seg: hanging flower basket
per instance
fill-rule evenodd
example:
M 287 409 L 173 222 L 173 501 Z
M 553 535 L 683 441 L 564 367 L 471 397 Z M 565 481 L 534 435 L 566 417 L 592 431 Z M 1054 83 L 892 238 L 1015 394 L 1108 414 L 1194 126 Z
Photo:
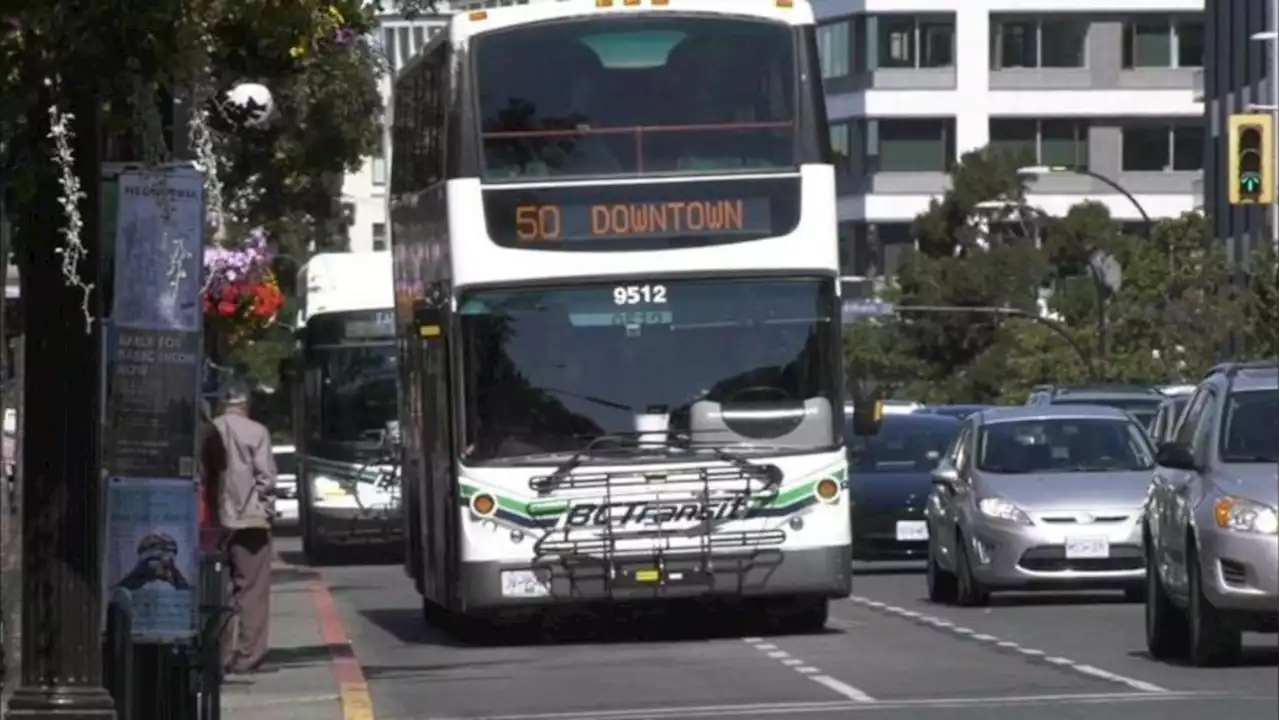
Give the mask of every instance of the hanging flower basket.
M 227 347 L 238 347 L 255 339 L 275 322 L 285 301 L 272 267 L 273 253 L 268 246 L 266 232 L 261 228 L 254 228 L 237 248 L 206 248 L 204 259 L 207 280 L 203 296 L 205 323 Z

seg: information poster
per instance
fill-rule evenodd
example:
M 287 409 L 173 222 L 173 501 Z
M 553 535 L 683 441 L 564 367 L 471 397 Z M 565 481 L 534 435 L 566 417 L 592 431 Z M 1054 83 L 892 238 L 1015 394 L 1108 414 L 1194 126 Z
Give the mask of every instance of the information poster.
M 111 316 L 104 333 L 103 461 L 106 472 L 103 574 L 105 599 L 122 590 L 131 593 L 135 642 L 189 642 L 197 629 L 200 555 L 197 470 L 195 460 L 197 405 L 203 362 L 201 297 L 204 221 L 203 180 L 191 166 L 120 170 L 115 183 L 114 231 L 111 258 Z
M 200 375 L 200 338 L 195 333 L 122 328 L 114 326 L 107 327 L 107 386 L 105 464 L 111 474 L 138 477 L 195 477 L 194 457 L 196 414 L 195 396 Z
M 203 251 L 201 244 L 203 221 L 203 186 L 201 177 L 192 170 L 171 169 L 152 173 L 126 172 L 119 175 L 117 191 L 119 200 L 116 220 L 115 265 L 112 322 L 119 327 L 196 332 L 200 330 L 202 308 L 200 292 Z
M 184 641 L 194 637 L 197 628 L 199 555 L 196 488 L 189 478 L 112 478 L 108 481 L 106 503 L 107 529 L 104 577 L 108 597 L 122 588 L 130 593 L 133 609 L 133 633 L 135 640 L 146 642 Z

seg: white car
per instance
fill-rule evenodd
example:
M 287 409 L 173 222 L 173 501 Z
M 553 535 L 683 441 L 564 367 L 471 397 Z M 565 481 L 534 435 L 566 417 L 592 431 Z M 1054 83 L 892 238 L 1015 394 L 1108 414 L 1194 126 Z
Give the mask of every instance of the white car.
M 277 471 L 277 477 L 275 497 L 276 524 L 282 526 L 293 526 L 297 524 L 299 515 L 297 490 L 295 446 L 291 445 L 275 445 L 272 450 Z

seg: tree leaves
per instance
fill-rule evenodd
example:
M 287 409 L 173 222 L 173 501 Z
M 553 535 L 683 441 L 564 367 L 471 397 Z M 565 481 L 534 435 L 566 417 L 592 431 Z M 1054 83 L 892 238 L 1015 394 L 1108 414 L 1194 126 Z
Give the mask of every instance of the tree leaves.
M 1101 203 L 1085 202 L 1072 207 L 1064 217 L 1050 218 L 1031 208 L 1016 173 L 1017 159 L 983 150 L 969 153 L 950 171 L 951 189 L 914 220 L 913 231 L 919 250 L 904 261 L 889 299 L 900 305 L 952 306 L 956 313 L 901 313 L 896 321 L 859 322 L 849 328 L 846 344 L 851 383 L 879 385 L 882 393 L 936 402 L 1022 401 L 1032 386 L 1048 382 L 1071 384 L 1096 379 L 1155 384 L 1189 379 L 1223 357 L 1274 357 L 1277 352 L 1277 277 L 1275 248 L 1259 249 L 1247 277 L 1233 285 L 1224 248 L 1213 240 L 1206 219 L 1197 212 L 1155 222 L 1148 235 L 1125 235 Z M 1034 321 L 960 310 L 966 307 L 1006 307 L 1034 311 L 1039 300 L 1088 357 L 1084 358 L 1058 333 Z M 1105 297 L 1089 272 L 1089 255 L 1097 249 L 1116 257 L 1122 267 L 1122 285 L 1114 296 Z M 1101 322 L 1110 341 L 1105 356 L 1100 353 Z

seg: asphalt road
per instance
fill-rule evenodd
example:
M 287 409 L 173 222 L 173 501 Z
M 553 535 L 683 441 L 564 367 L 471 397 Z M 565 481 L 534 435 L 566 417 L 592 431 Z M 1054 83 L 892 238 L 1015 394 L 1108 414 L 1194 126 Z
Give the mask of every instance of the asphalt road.
M 1156 663 L 1144 655 L 1142 607 L 1108 595 L 998 597 L 993 608 L 965 609 L 933 606 L 923 600 L 924 580 L 918 569 L 874 570 L 859 565 L 854 598 L 835 603 L 827 632 L 813 635 L 770 635 L 765 628 L 740 627 L 722 617 L 662 615 L 618 621 L 581 619 L 552 634 L 528 628 L 497 644 L 470 646 L 423 622 L 418 599 L 398 565 L 323 568 L 370 686 L 377 720 L 442 720 L 446 718 L 488 718 L 496 720 L 609 720 L 803 717 L 818 720 L 859 715 L 908 720 L 1021 720 L 1029 711 L 1039 720 L 1163 720 L 1172 712 L 1184 717 L 1274 718 L 1278 702 L 1275 638 L 1252 635 L 1244 666 L 1206 671 Z

